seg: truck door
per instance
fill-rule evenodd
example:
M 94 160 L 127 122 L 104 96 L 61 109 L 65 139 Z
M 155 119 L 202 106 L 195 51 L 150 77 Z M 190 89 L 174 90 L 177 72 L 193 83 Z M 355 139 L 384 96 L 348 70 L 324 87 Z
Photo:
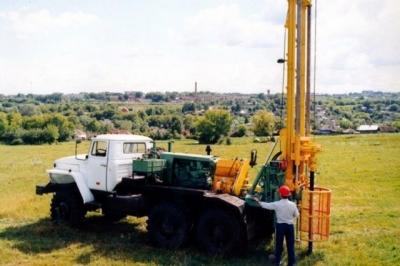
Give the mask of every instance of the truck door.
M 96 140 L 92 142 L 89 156 L 87 172 L 88 182 L 89 189 L 93 189 L 105 191 L 106 189 L 107 172 L 109 151 L 108 142 L 103 140 Z

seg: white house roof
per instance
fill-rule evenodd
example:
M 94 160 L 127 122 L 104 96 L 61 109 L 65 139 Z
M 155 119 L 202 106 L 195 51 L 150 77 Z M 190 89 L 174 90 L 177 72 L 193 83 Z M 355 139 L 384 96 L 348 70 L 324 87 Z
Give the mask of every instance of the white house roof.
M 380 128 L 379 127 L 378 125 L 359 125 L 361 126 L 357 127 L 357 131 L 376 131 Z
M 92 139 L 100 140 L 104 140 L 125 141 L 144 141 L 148 142 L 149 141 L 154 141 L 150 138 L 145 136 L 139 135 L 121 134 L 102 134 L 104 135 L 99 135 Z

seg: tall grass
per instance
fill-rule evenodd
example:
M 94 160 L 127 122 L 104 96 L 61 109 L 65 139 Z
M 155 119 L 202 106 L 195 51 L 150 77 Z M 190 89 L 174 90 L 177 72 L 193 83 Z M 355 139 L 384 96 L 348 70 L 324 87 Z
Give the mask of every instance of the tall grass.
M 50 195 L 38 197 L 34 194 L 35 184 L 47 182 L 46 169 L 51 168 L 54 159 L 74 153 L 74 143 L 64 143 L 55 145 L 29 146 L 0 146 L 0 265 L 63 265 L 78 264 L 123 265 L 127 264 L 138 265 L 269 265 L 268 252 L 272 252 L 270 243 L 263 243 L 256 247 L 251 247 L 246 256 L 231 258 L 210 258 L 197 251 L 195 247 L 189 246 L 177 251 L 171 251 L 154 248 L 148 244 L 145 232 L 145 218 L 132 218 L 114 225 L 106 225 L 97 214 L 91 214 L 83 229 L 73 229 L 60 225 L 54 225 L 48 220 Z M 400 265 L 400 206 L 398 198 L 400 194 L 400 134 L 390 135 L 370 135 L 319 137 L 315 140 L 323 145 L 323 151 L 319 156 L 317 183 L 333 189 L 333 199 L 331 223 L 331 239 L 327 242 L 315 244 L 315 252 L 311 257 L 304 256 L 305 244 L 298 245 L 297 250 L 300 265 Z M 259 153 L 259 165 L 265 160 L 271 148 L 270 144 L 253 143 L 249 138 L 232 139 L 233 145 L 212 145 L 213 154 L 229 158 L 240 157 L 248 158 L 251 149 L 257 149 Z M 205 147 L 189 140 L 175 141 L 174 151 L 205 154 Z M 259 168 L 255 167 L 250 174 L 254 176 Z M 87 148 L 87 144 L 81 147 L 82 152 Z

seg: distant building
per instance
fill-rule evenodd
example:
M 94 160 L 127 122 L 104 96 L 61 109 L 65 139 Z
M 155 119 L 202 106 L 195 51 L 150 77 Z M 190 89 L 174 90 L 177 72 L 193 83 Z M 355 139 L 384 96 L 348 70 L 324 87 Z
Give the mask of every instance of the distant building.
M 325 127 L 321 128 L 315 131 L 314 134 L 319 135 L 327 135 L 336 134 L 337 132 L 333 129 L 329 127 Z
M 357 131 L 361 133 L 377 133 L 379 130 L 379 126 L 377 125 L 359 125 L 361 126 L 357 127 Z
M 129 112 L 129 109 L 126 107 L 121 107 L 120 111 L 121 109 L 121 112 L 125 113 Z
M 388 133 L 392 133 L 396 132 L 396 129 L 393 127 L 389 125 L 383 125 L 379 126 L 379 131 L 382 132 Z
M 75 129 L 74 139 L 86 140 L 87 138 L 87 134 L 81 130 L 77 129 L 76 131 Z

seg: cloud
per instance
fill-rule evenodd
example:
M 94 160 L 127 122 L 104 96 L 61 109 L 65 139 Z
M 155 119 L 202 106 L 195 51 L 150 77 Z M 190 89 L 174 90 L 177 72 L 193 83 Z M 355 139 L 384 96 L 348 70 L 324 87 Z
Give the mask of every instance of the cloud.
M 125 13 L 119 4 L 110 16 L 102 15 L 102 24 L 99 28 L 99 13 L 69 12 L 59 8 L 30 10 L 22 9 L 0 13 L 1 58 L 0 63 L 0 88 L 42 92 L 50 92 L 56 88 L 64 91 L 141 89 L 146 90 L 191 90 L 196 79 L 201 89 L 214 91 L 259 92 L 269 89 L 275 93 L 281 90 L 282 66 L 275 63 L 276 59 L 282 56 L 284 24 L 286 15 L 287 1 L 260 0 L 253 1 L 212 1 L 204 9 L 194 5 L 195 14 L 185 10 L 170 10 L 169 15 L 175 18 L 168 21 L 146 15 L 142 17 Z M 400 18 L 400 2 L 396 0 L 336 0 L 332 1 L 318 1 L 317 93 L 338 93 L 371 89 L 391 91 L 400 91 L 400 81 L 397 77 L 400 72 Z M 144 14 L 154 14 L 151 5 L 145 5 Z M 25 38 L 23 42 L 12 37 Z
M 345 0 L 337 0 L 335 1 L 319 1 L 318 6 L 318 54 L 318 70 L 317 78 L 319 82 L 319 87 L 325 91 L 338 92 L 369 89 L 394 90 L 400 91 L 400 81 L 396 78 L 400 70 L 400 53 L 398 49 L 400 45 L 400 20 L 396 17 L 400 12 L 400 3 L 395 0 L 378 1 L 366 0 L 354 0 L 350 2 Z
M 15 33 L 18 38 L 26 38 L 32 35 L 43 34 L 68 28 L 88 25 L 98 20 L 97 16 L 80 11 L 76 12 L 66 12 L 59 14 L 51 14 L 46 8 L 38 11 L 31 11 L 27 10 L 21 11 L 12 11 L 0 13 L 0 18 L 4 20 L 9 30 Z
M 263 47 L 275 45 L 277 39 L 281 40 L 282 25 L 278 25 L 273 17 L 268 17 L 257 15 L 253 15 L 245 16 L 238 5 L 234 4 L 226 5 L 222 5 L 202 10 L 197 14 L 186 19 L 183 31 L 183 43 L 190 45 L 207 44 L 214 45 L 256 47 Z
M 400 90 L 400 80 L 395 78 L 400 71 L 400 53 L 398 49 L 400 45 L 400 21 L 397 17 L 400 12 L 400 3 L 395 0 L 376 1 L 372 0 L 338 0 L 334 1 L 319 1 L 318 5 L 317 72 L 317 86 L 321 92 L 339 92 L 358 91 L 366 89 L 395 90 Z M 275 0 L 264 0 L 264 9 L 258 10 L 254 9 L 252 14 L 246 14 L 238 4 L 224 4 L 200 10 L 197 14 L 186 19 L 183 29 L 182 38 L 184 44 L 190 46 L 215 46 L 221 50 L 236 46 L 242 55 L 248 53 L 253 65 L 257 65 L 257 68 L 252 68 L 255 79 L 260 81 L 258 87 L 268 84 L 276 89 L 280 86 L 278 81 L 265 83 L 261 77 L 270 78 L 266 74 L 265 69 L 273 69 L 274 73 L 279 74 L 272 63 L 278 57 L 278 53 L 282 47 L 283 27 L 286 15 L 287 4 L 283 3 L 277 4 Z M 265 52 L 264 69 L 260 61 L 251 56 L 250 48 L 262 48 Z M 235 84 L 240 83 L 245 85 L 250 83 L 242 79 L 235 80 Z M 216 60 L 227 59 L 216 57 L 214 64 L 220 64 Z M 227 87 L 233 87 L 226 82 Z

